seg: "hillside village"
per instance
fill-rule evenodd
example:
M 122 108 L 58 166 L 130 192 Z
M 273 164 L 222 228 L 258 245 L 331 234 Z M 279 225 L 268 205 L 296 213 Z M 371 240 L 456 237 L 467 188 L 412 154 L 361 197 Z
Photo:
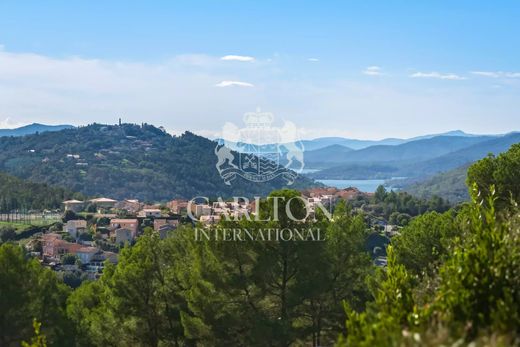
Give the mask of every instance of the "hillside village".
M 117 200 L 105 197 L 82 200 L 72 199 L 63 201 L 63 223 L 57 223 L 31 237 L 26 246 L 33 256 L 39 258 L 42 265 L 64 274 L 74 274 L 84 279 L 96 279 L 100 277 L 106 262 L 117 263 L 119 251 L 123 248 L 133 245 L 140 236 L 147 231 L 157 233 L 161 239 L 166 238 L 168 234 L 175 231 L 181 223 L 196 224 L 188 217 L 189 213 L 196 218 L 198 225 L 205 227 L 217 224 L 226 216 L 235 220 L 254 215 L 256 210 L 255 201 L 218 201 L 208 202 L 196 200 L 192 202 L 185 200 L 175 199 L 163 204 L 145 204 L 136 199 Z M 314 188 L 303 191 L 302 195 L 308 204 L 309 216 L 313 216 L 316 205 L 320 203 L 331 209 L 340 199 L 351 200 L 359 197 L 370 198 L 373 194 L 363 193 L 355 188 L 340 189 L 330 188 Z

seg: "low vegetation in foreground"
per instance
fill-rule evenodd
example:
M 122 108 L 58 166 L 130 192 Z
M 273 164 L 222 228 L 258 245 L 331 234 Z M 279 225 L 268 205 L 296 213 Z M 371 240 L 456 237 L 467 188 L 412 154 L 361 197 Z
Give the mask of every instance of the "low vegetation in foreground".
M 122 249 L 118 265 L 107 264 L 100 280 L 85 282 L 74 291 L 64 284 L 49 270 L 43 268 L 14 243 L 3 243 L 0 250 L 0 346 L 18 346 L 22 340 L 37 346 L 137 346 L 324 346 L 514 346 L 520 342 L 520 222 L 517 202 L 520 197 L 520 145 L 514 145 L 509 151 L 496 157 L 490 156 L 471 166 L 467 173 L 472 201 L 443 212 L 427 212 L 414 217 L 391 238 L 386 266 L 375 266 L 365 245 L 370 232 L 365 213 L 350 202 L 340 202 L 335 206 L 332 221 L 317 211 L 315 222 L 294 222 L 284 214 L 284 204 L 278 205 L 279 221 L 224 221 L 216 227 L 243 228 L 247 229 L 318 227 L 326 234 L 326 241 L 215 242 L 194 240 L 192 226 L 182 226 L 164 240 L 151 232 L 139 237 L 135 245 Z M 275 205 L 264 202 L 261 207 L 262 220 L 275 213 Z M 271 193 L 288 197 L 298 196 L 296 191 L 282 190 Z

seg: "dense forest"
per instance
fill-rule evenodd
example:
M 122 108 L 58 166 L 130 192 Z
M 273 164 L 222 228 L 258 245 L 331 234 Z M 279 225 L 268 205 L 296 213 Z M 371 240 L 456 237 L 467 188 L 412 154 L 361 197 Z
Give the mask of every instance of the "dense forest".
M 272 190 L 283 187 L 285 182 L 281 177 L 261 184 L 256 184 L 237 177 L 229 187 L 224 183 L 215 167 L 217 160 L 214 152 L 216 143 L 189 132 L 178 137 L 169 135 L 164 131 L 151 125 L 136 125 L 132 124 L 112 125 L 93 124 L 89 126 L 17 137 L 0 137 L 0 170 L 31 181 L 56 185 L 91 196 L 98 195 L 108 195 L 115 199 L 135 198 L 145 201 L 163 201 L 175 198 L 191 198 L 199 195 L 215 197 L 266 195 Z M 299 189 L 313 185 L 311 180 L 299 176 L 292 187 Z
M 52 187 L 45 184 L 30 182 L 4 173 L 0 173 L 0 212 L 8 212 L 14 210 L 29 210 L 33 209 L 37 210 L 62 208 L 61 203 L 65 200 L 73 198 L 82 198 L 82 195 L 62 188 Z
M 484 158 L 468 169 L 468 183 L 472 200 L 446 212 L 427 212 L 414 217 L 393 237 L 387 250 L 389 263 L 384 267 L 374 266 L 364 244 L 370 232 L 364 213 L 349 202 L 338 202 L 331 220 L 318 211 L 315 221 L 296 222 L 285 213 L 286 202 L 275 204 L 270 199 L 261 203 L 261 220 L 278 214 L 278 221 L 225 221 L 211 230 L 216 233 L 221 228 L 250 230 L 254 234 L 265 228 L 320 228 L 326 237 L 318 242 L 309 240 L 219 242 L 195 239 L 193 227 L 183 226 L 162 241 L 156 234 L 147 231 L 133 247 L 123 248 L 118 265 L 108 265 L 99 281 L 85 282 L 75 290 L 68 288 L 54 274 L 26 256 L 23 248 L 7 243 L 0 247 L 0 346 L 15 346 L 34 337 L 33 318 L 41 328 L 34 340 L 45 338 L 49 346 L 319 346 L 336 344 L 340 346 L 518 346 L 520 319 L 520 222 L 517 202 L 520 196 L 520 143 L 504 154 Z M 296 197 L 300 193 L 292 190 L 273 191 L 271 196 Z M 374 198 L 380 202 L 388 201 L 390 194 L 381 189 Z M 297 219 L 305 213 L 301 203 L 293 206 Z
M 430 198 L 434 196 L 442 197 L 452 203 L 459 203 L 465 201 L 469 201 L 470 198 L 466 184 L 467 170 L 470 165 L 468 164 L 452 170 L 440 173 L 421 181 L 417 182 L 414 180 L 395 180 L 395 186 L 400 188 L 415 196 L 422 198 Z M 392 182 L 389 183 L 394 186 Z

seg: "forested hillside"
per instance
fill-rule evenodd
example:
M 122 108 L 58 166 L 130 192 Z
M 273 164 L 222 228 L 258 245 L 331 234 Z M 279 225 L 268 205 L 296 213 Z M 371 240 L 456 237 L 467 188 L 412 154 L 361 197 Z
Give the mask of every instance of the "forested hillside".
M 57 185 L 89 195 L 107 195 L 114 198 L 137 198 L 141 200 L 163 200 L 179 197 L 189 198 L 200 195 L 213 197 L 218 196 L 251 196 L 255 194 L 266 194 L 273 189 L 281 187 L 286 183 L 281 177 L 266 183 L 256 184 L 238 178 L 229 186 L 225 185 L 216 168 L 215 143 L 207 139 L 188 132 L 178 137 L 173 137 L 162 130 L 151 125 L 142 125 L 124 124 L 120 126 L 93 124 L 88 126 L 20 137 L 0 137 L 0 170 L 33 181 Z M 293 185 L 297 188 L 309 186 L 312 181 L 300 177 Z
M 445 172 L 434 175 L 434 176 L 423 181 L 409 184 L 404 183 L 403 189 L 407 192 L 415 196 L 422 198 L 430 198 L 434 196 L 439 196 L 453 203 L 457 203 L 469 200 L 469 196 L 468 189 L 465 183 L 469 165 L 464 165 L 464 166 Z
M 272 192 L 272 196 L 286 197 L 278 206 L 268 199 L 260 204 L 262 220 L 278 214 L 277 221 L 222 221 L 210 231 L 247 229 L 256 236 L 266 227 L 280 229 L 319 228 L 325 237 L 322 241 L 300 240 L 268 240 L 254 239 L 231 242 L 195 239 L 192 226 L 182 226 L 164 240 L 148 229 L 132 247 L 123 248 L 117 265 L 108 265 L 98 281 L 84 281 L 78 289 L 70 289 L 52 272 L 28 257 L 22 247 L 7 243 L 0 246 L 0 306 L 4 314 L 0 322 L 0 345 L 15 346 L 34 335 L 31 326 L 33 317 L 42 324 L 41 332 L 50 346 L 316 346 L 331 345 L 360 347 L 413 346 L 518 346 L 520 319 L 520 273 L 518 269 L 520 254 L 518 200 L 520 196 L 520 145 L 515 145 L 506 154 L 481 160 L 469 168 L 468 181 L 472 187 L 471 203 L 443 213 L 428 212 L 413 218 L 389 241 L 387 266 L 375 267 L 364 244 L 371 234 L 365 215 L 348 202 L 341 201 L 335 208 L 332 220 L 318 213 L 317 220 L 295 221 L 285 213 L 286 201 L 299 195 L 297 191 L 285 190 Z M 380 189 L 372 202 L 389 201 L 389 195 Z M 305 213 L 303 203 L 296 199 L 294 214 L 299 217 Z
M 434 212 L 425 214 L 414 219 L 394 237 L 388 250 L 388 266 L 373 277 L 374 285 L 371 298 L 362 312 L 347 304 L 346 332 L 340 340 L 339 346 L 373 347 L 378 346 L 519 346 L 520 274 L 517 263 L 520 259 L 518 200 L 520 195 L 520 144 L 515 144 L 507 152 L 497 156 L 488 156 L 469 167 L 467 180 L 471 194 L 471 202 L 458 209 L 454 209 L 442 214 Z
M 62 201 L 73 198 L 81 198 L 81 194 L 76 193 L 62 188 L 52 187 L 45 184 L 29 182 L 9 175 L 4 173 L 0 173 L 0 212 L 5 212 L 20 209 L 26 210 L 35 209 L 39 210 L 46 209 L 56 209 L 61 207 Z

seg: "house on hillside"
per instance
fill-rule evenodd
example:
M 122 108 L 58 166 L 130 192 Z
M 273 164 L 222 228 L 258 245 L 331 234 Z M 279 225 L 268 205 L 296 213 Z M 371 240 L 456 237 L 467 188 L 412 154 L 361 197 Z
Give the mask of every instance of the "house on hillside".
M 90 263 L 96 253 L 101 252 L 100 250 L 94 247 L 82 247 L 76 250 L 76 255 L 80 260 L 82 264 L 86 264 Z
M 70 236 L 74 238 L 78 238 L 80 234 L 85 233 L 87 229 L 87 222 L 84 220 L 69 220 L 64 226 L 63 231 L 69 233 Z
M 78 250 L 84 246 L 74 243 L 68 242 L 62 239 L 60 234 L 56 234 L 51 233 L 49 234 L 44 234 L 42 237 L 42 251 L 44 257 L 48 257 L 57 259 L 62 255 L 67 253 L 76 254 L 77 250 Z
M 110 228 L 113 230 L 124 228 L 122 229 L 128 229 L 133 235 L 134 238 L 137 234 L 139 223 L 138 219 L 127 219 L 115 218 L 110 220 Z
M 159 209 L 143 209 L 139 214 L 140 217 L 151 218 L 157 218 L 161 217 L 161 210 Z
M 84 267 L 89 279 L 93 280 L 98 279 L 103 271 L 105 265 L 105 261 L 109 261 L 113 264 L 117 264 L 118 261 L 117 254 L 112 252 L 102 251 L 98 250 L 90 259 L 89 263 Z
M 169 202 L 168 201 L 167 206 L 173 214 L 185 214 L 187 213 L 188 201 L 184 200 L 173 200 Z
M 117 202 L 117 200 L 101 197 L 102 198 L 97 198 L 89 200 L 90 203 L 96 205 L 98 209 L 104 209 L 108 210 L 114 208 Z
M 192 205 L 192 209 L 194 209 L 194 211 L 192 211 L 196 217 L 206 216 L 210 216 L 212 212 L 212 208 L 210 205 L 204 204 L 198 204 L 196 205 Z
M 135 214 L 141 209 L 142 204 L 136 199 L 127 199 L 118 202 L 115 204 L 115 208 L 120 210 L 124 210 L 128 212 L 128 213 Z
M 138 219 L 112 219 L 110 222 L 111 237 L 115 240 L 116 244 L 122 244 L 133 241 L 137 235 L 139 224 Z
M 172 229 L 176 229 L 177 228 L 179 224 L 179 220 L 165 219 L 155 219 L 154 221 L 153 228 L 154 226 L 154 231 L 159 231 L 160 228 L 167 225 L 172 227 Z
M 72 200 L 63 201 L 62 203 L 64 206 L 64 210 L 67 211 L 72 211 L 76 213 L 81 211 L 84 209 L 85 203 L 82 201 L 72 199 Z

